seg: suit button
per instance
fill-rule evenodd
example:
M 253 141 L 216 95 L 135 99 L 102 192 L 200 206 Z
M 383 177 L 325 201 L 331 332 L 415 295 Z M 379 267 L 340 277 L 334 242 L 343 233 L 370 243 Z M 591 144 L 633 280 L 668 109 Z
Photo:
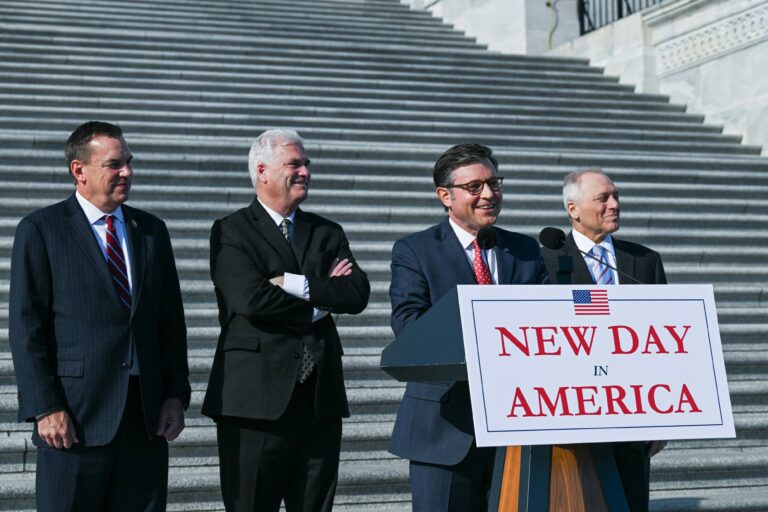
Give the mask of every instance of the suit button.
M 128 363 L 122 363 L 121 366 L 124 370 L 128 370 L 130 367 Z
M 295 352 L 293 354 L 292 352 L 292 357 L 293 355 L 294 359 L 298 359 L 299 358 L 299 354 Z

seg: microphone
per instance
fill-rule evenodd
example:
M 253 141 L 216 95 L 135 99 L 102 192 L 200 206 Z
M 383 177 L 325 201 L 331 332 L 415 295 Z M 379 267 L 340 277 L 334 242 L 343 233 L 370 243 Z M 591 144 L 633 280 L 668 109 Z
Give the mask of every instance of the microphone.
M 590 253 L 580 250 L 576 245 L 566 242 L 565 233 L 560 229 L 552 227 L 546 227 L 540 232 L 539 239 L 540 243 L 546 248 L 553 250 L 559 250 L 565 245 L 592 259 L 606 266 L 615 271 L 620 275 L 638 284 L 646 284 L 639 280 L 623 272 L 617 268 L 611 265 L 606 261 L 601 260 Z
M 495 247 L 497 238 L 496 231 L 491 227 L 482 227 L 478 232 L 476 237 L 479 247 L 483 250 L 489 250 Z
M 565 233 L 560 229 L 552 227 L 546 227 L 540 231 L 539 240 L 543 247 L 553 250 L 559 250 L 565 245 Z

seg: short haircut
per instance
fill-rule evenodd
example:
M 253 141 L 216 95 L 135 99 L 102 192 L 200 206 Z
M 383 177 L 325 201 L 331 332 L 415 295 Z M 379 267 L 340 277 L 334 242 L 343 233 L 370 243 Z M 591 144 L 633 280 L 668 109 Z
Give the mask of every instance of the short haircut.
M 564 207 L 568 210 L 568 203 L 571 201 L 578 203 L 581 199 L 582 195 L 581 185 L 582 177 L 587 174 L 595 174 L 603 176 L 613 183 L 610 177 L 600 168 L 588 168 L 569 173 L 564 177 L 562 194 Z
M 254 187 L 256 187 L 258 182 L 258 177 L 257 168 L 258 164 L 271 164 L 274 156 L 274 150 L 276 146 L 281 145 L 297 144 L 303 148 L 304 144 L 302 139 L 297 132 L 291 129 L 271 129 L 264 132 L 258 136 L 252 145 L 249 153 L 248 162 L 249 173 Z
M 478 144 L 460 144 L 452 147 L 446 151 L 439 157 L 434 166 L 433 177 L 435 187 L 445 187 L 451 184 L 452 172 L 456 169 L 468 165 L 476 163 L 486 164 L 491 163 L 495 172 L 498 172 L 498 162 L 493 156 L 492 150 L 488 147 Z
M 104 136 L 117 139 L 122 137 L 123 133 L 120 127 L 107 122 L 95 121 L 90 121 L 80 125 L 74 130 L 65 144 L 64 151 L 68 169 L 74 159 L 83 162 L 88 162 L 90 157 L 90 149 L 89 144 L 96 136 Z

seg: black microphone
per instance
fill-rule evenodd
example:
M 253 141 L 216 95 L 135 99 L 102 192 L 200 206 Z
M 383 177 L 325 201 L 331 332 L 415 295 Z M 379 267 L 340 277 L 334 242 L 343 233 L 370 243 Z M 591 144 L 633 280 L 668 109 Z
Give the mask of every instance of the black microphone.
M 546 248 L 553 250 L 558 250 L 565 246 L 574 249 L 580 253 L 606 266 L 615 271 L 620 275 L 638 284 L 645 284 L 637 279 L 621 271 L 607 262 L 602 260 L 587 252 L 584 252 L 575 245 L 566 242 L 565 233 L 560 229 L 552 227 L 546 227 L 540 232 L 539 239 L 540 243 Z
M 497 238 L 496 231 L 491 227 L 482 227 L 478 232 L 476 237 L 479 247 L 483 250 L 489 250 L 495 247 Z
M 550 227 L 546 227 L 540 231 L 539 240 L 543 247 L 553 250 L 559 250 L 564 246 L 566 237 L 564 232 L 558 228 Z

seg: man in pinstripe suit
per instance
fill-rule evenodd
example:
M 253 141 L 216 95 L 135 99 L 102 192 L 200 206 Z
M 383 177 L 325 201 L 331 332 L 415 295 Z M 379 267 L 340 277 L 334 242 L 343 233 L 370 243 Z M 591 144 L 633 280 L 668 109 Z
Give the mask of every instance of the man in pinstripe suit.
M 179 284 L 167 229 L 162 221 L 146 212 L 125 206 L 132 177 L 131 154 L 118 126 L 100 122 L 88 122 L 75 129 L 64 148 L 76 192 L 64 201 L 36 211 L 21 220 L 15 232 L 11 269 L 10 312 L 10 342 L 18 386 L 19 420 L 34 422 L 32 439 L 37 448 L 36 498 L 38 511 L 165 510 L 167 490 L 168 442 L 176 438 L 184 427 L 183 410 L 189 403 L 186 333 Z

